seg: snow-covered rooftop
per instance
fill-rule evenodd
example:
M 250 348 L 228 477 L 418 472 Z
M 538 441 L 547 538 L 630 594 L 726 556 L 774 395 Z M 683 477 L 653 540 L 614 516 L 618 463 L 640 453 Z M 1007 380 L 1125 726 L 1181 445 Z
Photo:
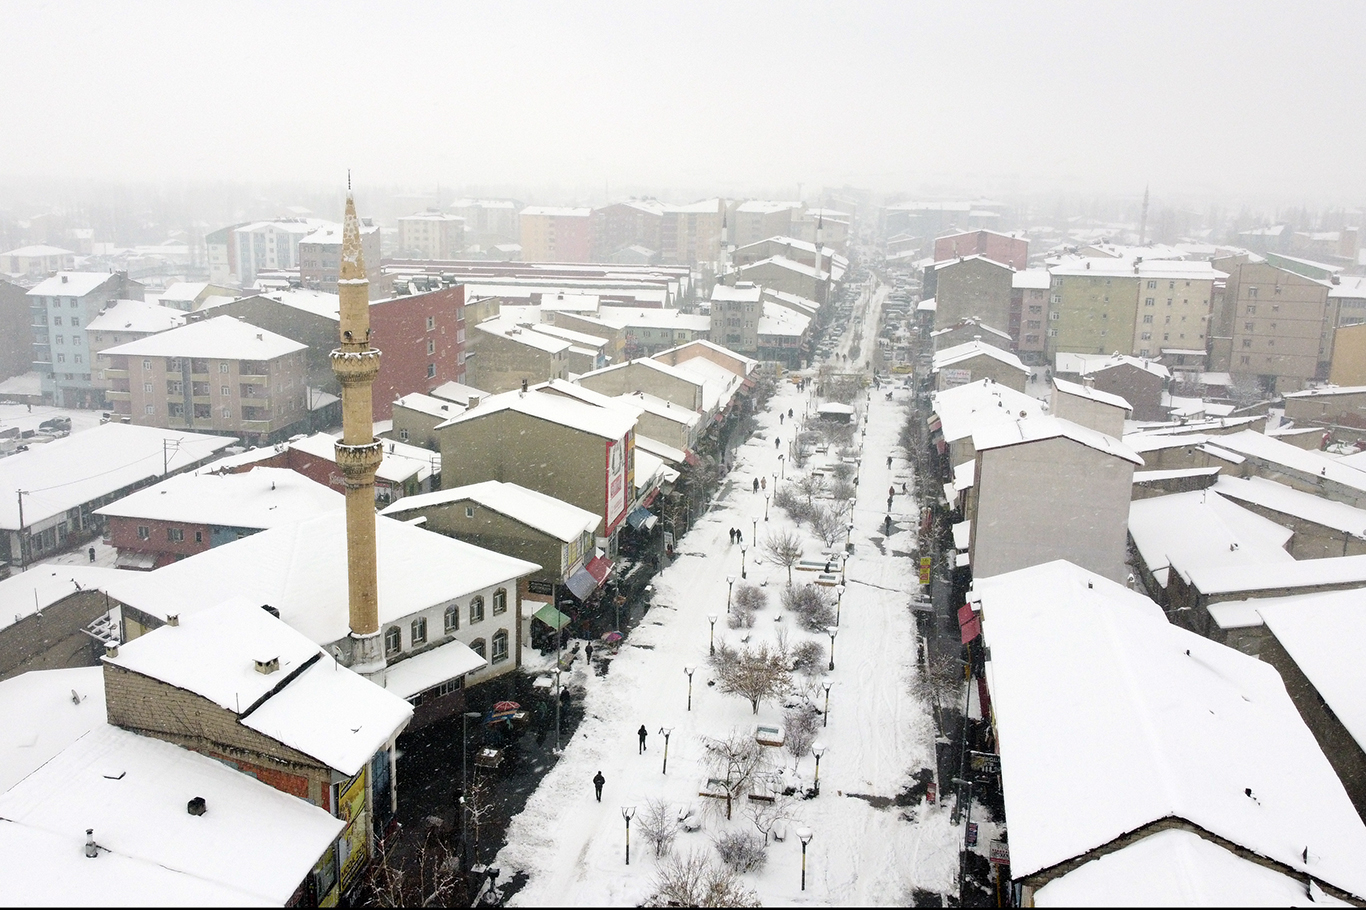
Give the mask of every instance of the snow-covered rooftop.
M 431 416 L 445 419 L 463 412 L 464 405 L 430 395 L 415 392 L 402 396 L 394 401 L 394 406 L 416 411 Z
M 986 645 L 992 650 L 988 672 L 1001 763 L 1013 874 L 1019 878 L 1085 854 L 1145 825 L 1175 816 L 1247 849 L 1360 896 L 1366 894 L 1366 831 L 1336 775 L 1292 703 L 1277 672 L 1268 664 L 1170 624 L 1152 601 L 1109 580 L 1060 560 L 976 581 Z
M 1012 287 L 1016 289 L 1048 289 L 1051 284 L 1051 275 L 1047 269 L 1037 268 L 1016 271 L 1012 276 Z
M 933 397 L 933 409 L 940 422 L 944 439 L 950 443 L 972 435 L 979 428 L 994 424 L 1041 416 L 1047 413 L 1046 403 L 1034 397 L 988 379 L 984 379 L 969 384 L 937 392 Z
M 1360 539 L 1366 539 L 1366 510 L 1301 491 L 1275 481 L 1255 476 L 1244 478 L 1225 475 L 1219 478 L 1213 489 L 1216 493 L 1231 499 L 1252 504 L 1339 531 Z
M 185 317 L 183 312 L 149 302 L 138 300 L 120 299 L 107 306 L 87 324 L 87 332 L 120 332 L 153 333 L 165 331 L 185 325 Z
M 1161 586 L 1166 587 L 1170 568 L 1174 567 L 1188 577 L 1188 570 L 1195 567 L 1256 565 L 1293 562 L 1292 556 L 1283 548 L 1292 535 L 1292 531 L 1216 495 L 1203 491 L 1191 491 L 1136 500 L 1131 503 L 1128 530 L 1142 558 Z
M 736 287 L 717 283 L 711 290 L 710 302 L 744 302 L 757 303 L 761 298 L 764 289 L 757 285 L 751 285 L 747 287 Z
M 1337 482 L 1354 489 L 1366 491 L 1366 473 L 1351 466 L 1350 462 L 1331 458 L 1314 451 L 1306 450 L 1267 436 L 1254 430 L 1244 430 L 1237 433 L 1217 437 L 1218 446 L 1248 457 L 1259 459 L 1294 469 L 1308 475 L 1315 475 Z
M 258 466 L 248 471 L 236 473 L 212 473 L 204 469 L 171 477 L 153 486 L 142 489 L 96 511 L 98 515 L 140 518 L 164 521 L 178 521 L 227 527 L 263 529 L 333 511 L 345 505 L 342 494 L 289 469 Z
M 1121 396 L 1095 389 L 1091 387 L 1054 377 L 1052 381 L 1054 387 L 1060 392 L 1078 397 L 1087 399 L 1128 411 L 1132 411 L 1132 405 Z
M 570 341 L 537 332 L 528 327 L 519 326 L 509 319 L 495 317 L 475 326 L 476 330 L 485 334 L 499 336 L 514 342 L 521 343 L 546 353 L 560 353 L 571 347 Z
M 376 470 L 376 478 L 394 484 L 400 484 L 412 479 L 423 482 L 440 469 L 439 455 L 432 450 L 391 439 L 383 439 L 382 444 L 382 455 L 380 464 Z M 335 448 L 338 438 L 324 432 L 288 443 L 289 448 L 326 461 L 336 461 Z
M 108 580 L 124 577 L 120 570 L 97 566 L 46 563 L 30 566 L 27 570 L 0 581 L 0 631 L 25 617 L 41 611 L 76 592 L 100 587 Z
M 46 279 L 28 291 L 28 296 L 43 296 L 84 297 L 114 277 L 111 272 L 83 272 L 63 271 Z
M 595 531 L 602 521 L 602 517 L 545 494 L 511 483 L 492 480 L 474 484 L 406 497 L 385 508 L 380 514 L 402 519 L 410 513 L 433 506 L 466 501 L 472 501 L 565 542 L 571 542 L 587 531 Z
M 347 550 L 344 509 L 327 515 L 270 529 L 192 556 L 152 572 L 128 573 L 104 586 L 111 596 L 157 617 L 209 607 L 203 592 L 228 591 L 277 608 L 282 620 L 317 644 L 331 644 L 348 634 Z M 536 564 L 509 557 L 381 516 L 376 523 L 379 619 L 386 624 L 537 570 Z
M 675 406 L 669 401 L 641 391 L 633 393 L 625 393 L 616 397 L 621 399 L 645 412 L 688 428 L 696 426 L 702 418 L 698 412 L 679 406 Z
M 433 397 L 466 405 L 471 395 L 487 397 L 488 393 L 470 386 L 453 381 L 448 381 L 430 390 L 429 394 Z
M 77 668 L 30 671 L 0 682 L 0 716 L 5 720 L 0 726 L 0 794 L 6 791 L 88 732 L 106 723 L 103 671 L 98 666 Z
M 410 721 L 412 706 L 335 662 L 320 646 L 266 611 L 251 595 L 243 594 L 206 609 L 187 612 L 175 625 L 167 624 L 122 645 L 117 656 L 104 656 L 105 662 L 194 693 L 239 716 L 238 722 L 316 759 L 345 774 L 353 775 Z M 278 669 L 270 673 L 259 672 L 257 661 L 278 660 Z
M 148 356 L 238 360 L 268 361 L 308 348 L 304 344 L 226 315 L 192 323 L 107 349 L 103 353 L 107 355 Z
M 800 274 L 806 277 L 818 280 L 826 280 L 829 276 L 829 272 L 780 256 L 773 256 L 762 260 L 739 267 L 737 271 L 740 275 L 769 265 Z
M 1109 368 L 1122 365 L 1132 366 L 1165 379 L 1170 378 L 1170 371 L 1158 361 L 1115 353 L 1110 355 L 1098 354 L 1094 355 L 1064 352 L 1058 352 L 1055 356 L 1055 373 L 1091 375 Z
M 527 206 L 520 211 L 520 216 L 586 217 L 590 217 L 592 209 L 585 207 L 580 208 L 570 207 L 538 206 Z
M 1225 594 L 1246 591 L 1289 589 L 1335 585 L 1366 586 L 1366 554 L 1361 555 L 1300 560 L 1280 564 L 1219 567 L 1195 567 L 1186 572 L 1192 585 L 1205 595 Z
M 37 448 L 0 459 L 0 528 L 16 531 L 19 527 L 19 498 L 22 502 L 25 528 L 134 484 L 162 475 L 166 465 L 172 472 L 207 459 L 237 441 L 232 438 L 118 423 L 108 423 L 64 437 Z
M 5 890 L 11 896 L 25 892 L 39 904 L 60 905 L 65 897 L 84 896 L 95 902 L 161 903 L 177 895 L 216 901 L 286 904 L 345 825 L 327 811 L 256 780 L 216 760 L 181 747 L 105 724 L 91 731 L 0 797 L 0 825 L 22 843 L 28 864 L 8 868 Z M 82 854 L 86 828 L 104 852 L 93 861 Z M 206 800 L 207 812 L 198 816 L 186 812 L 186 803 L 197 796 Z M 189 882 L 164 872 L 188 875 Z M 110 890 L 121 883 L 128 890 Z
M 974 449 L 979 452 L 1007 446 L 1056 438 L 1066 438 L 1083 445 L 1120 458 L 1141 466 L 1144 462 L 1140 455 L 1113 437 L 1065 419 L 1051 416 L 1037 416 L 1028 418 L 993 423 L 975 430 L 972 435 Z
M 1289 399 L 1302 399 L 1351 395 L 1356 395 L 1366 393 L 1366 386 L 1345 386 L 1328 385 L 1285 394 L 1283 397 Z
M 1200 280 L 1211 281 L 1227 277 L 1227 273 L 1216 270 L 1209 261 L 1197 260 L 1167 260 L 1145 259 L 1141 261 L 1127 256 L 1117 259 L 1097 257 L 1073 257 L 1050 264 L 1049 270 L 1053 275 L 1074 277 L 1079 276 L 1145 279 L 1182 280 Z
M 622 439 L 635 425 L 635 417 L 616 410 L 599 407 L 542 392 L 514 390 L 491 396 L 477 406 L 438 425 L 439 429 L 504 411 L 510 410 L 542 420 L 579 429 L 612 440 Z
M 978 356 L 987 356 L 1027 374 L 1031 371 L 1024 365 L 1017 355 L 980 340 L 975 340 L 940 350 L 933 355 L 933 371 L 937 372 L 942 369 Z

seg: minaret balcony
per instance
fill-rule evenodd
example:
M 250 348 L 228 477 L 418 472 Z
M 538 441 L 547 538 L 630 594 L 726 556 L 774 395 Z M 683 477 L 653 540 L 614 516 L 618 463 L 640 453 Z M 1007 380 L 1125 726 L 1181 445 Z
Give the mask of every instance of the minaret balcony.
M 343 385 L 372 382 L 379 372 L 380 362 L 380 351 L 373 348 L 362 351 L 347 351 L 339 349 L 333 350 L 329 356 L 332 371 Z
M 376 439 L 367 444 L 351 445 L 340 442 L 335 443 L 335 461 L 346 475 L 373 473 L 383 459 L 382 442 Z

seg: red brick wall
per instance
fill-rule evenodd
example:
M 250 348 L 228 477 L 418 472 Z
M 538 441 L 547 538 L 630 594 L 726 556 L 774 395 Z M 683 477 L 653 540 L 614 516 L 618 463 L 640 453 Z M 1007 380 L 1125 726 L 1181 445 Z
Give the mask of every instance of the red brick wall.
M 158 554 L 157 566 L 165 564 L 177 558 L 194 554 L 210 548 L 210 530 L 207 525 L 127 517 L 110 517 L 108 538 L 111 545 L 121 550 Z M 180 528 L 183 532 L 183 540 L 175 542 L 169 540 L 168 533 L 169 528 Z M 140 526 L 149 528 L 149 539 L 143 540 L 137 536 L 137 530 Z M 197 531 L 203 539 L 196 543 L 195 536 Z
M 309 802 L 309 779 L 304 776 L 262 766 L 236 758 L 216 753 L 209 753 L 210 757 L 227 764 L 239 771 L 253 776 L 262 782 L 280 791 Z M 322 808 L 328 808 L 325 804 Z
M 1028 242 L 987 231 L 977 231 L 950 235 L 935 239 L 934 257 L 937 262 L 961 256 L 980 255 L 997 262 L 1010 265 L 1019 271 L 1027 267 Z
M 460 355 L 465 347 L 458 334 L 465 326 L 463 316 L 465 287 L 460 285 L 451 288 L 378 302 L 370 308 L 373 344 L 382 352 L 380 371 L 373 386 L 373 415 L 376 420 L 391 419 L 393 400 L 414 392 L 425 393 L 446 381 L 464 382 L 464 371 Z M 427 329 L 427 317 L 434 317 L 435 329 Z M 428 376 L 428 364 L 435 364 L 435 376 Z M 428 341 L 433 342 L 434 353 L 428 354 Z

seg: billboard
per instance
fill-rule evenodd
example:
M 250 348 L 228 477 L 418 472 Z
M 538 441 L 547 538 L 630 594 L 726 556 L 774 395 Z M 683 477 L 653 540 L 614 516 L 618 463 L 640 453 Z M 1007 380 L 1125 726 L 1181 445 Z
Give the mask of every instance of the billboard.
M 620 440 L 609 441 L 606 445 L 606 493 L 605 536 L 611 536 L 624 518 L 629 495 L 629 471 L 631 434 Z

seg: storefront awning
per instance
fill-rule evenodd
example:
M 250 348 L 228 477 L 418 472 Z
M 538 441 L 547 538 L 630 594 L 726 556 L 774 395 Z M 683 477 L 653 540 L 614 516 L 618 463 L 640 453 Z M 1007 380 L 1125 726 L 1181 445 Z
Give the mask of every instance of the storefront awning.
M 571 623 L 571 618 L 560 612 L 551 603 L 547 603 L 534 613 L 532 618 L 541 622 L 553 629 L 563 629 Z
M 127 551 L 119 553 L 116 558 L 115 567 L 121 569 L 126 569 L 142 571 L 154 570 L 158 554 Z
M 700 463 L 698 456 L 689 450 L 685 450 L 684 460 L 686 464 L 695 466 Z
M 648 531 L 653 529 L 658 520 L 649 510 L 643 507 L 638 507 L 628 514 L 627 519 L 628 523 L 635 529 Z
M 650 507 L 657 498 L 660 492 L 659 488 L 655 488 L 646 496 L 642 503 L 642 507 Z
M 612 563 L 601 556 L 595 556 L 582 568 L 569 577 L 565 584 L 578 600 L 582 602 L 587 600 L 606 578 L 612 567 Z
M 595 580 L 599 585 L 605 580 L 612 567 L 612 563 L 603 556 L 596 556 L 585 565 L 585 569 Z

